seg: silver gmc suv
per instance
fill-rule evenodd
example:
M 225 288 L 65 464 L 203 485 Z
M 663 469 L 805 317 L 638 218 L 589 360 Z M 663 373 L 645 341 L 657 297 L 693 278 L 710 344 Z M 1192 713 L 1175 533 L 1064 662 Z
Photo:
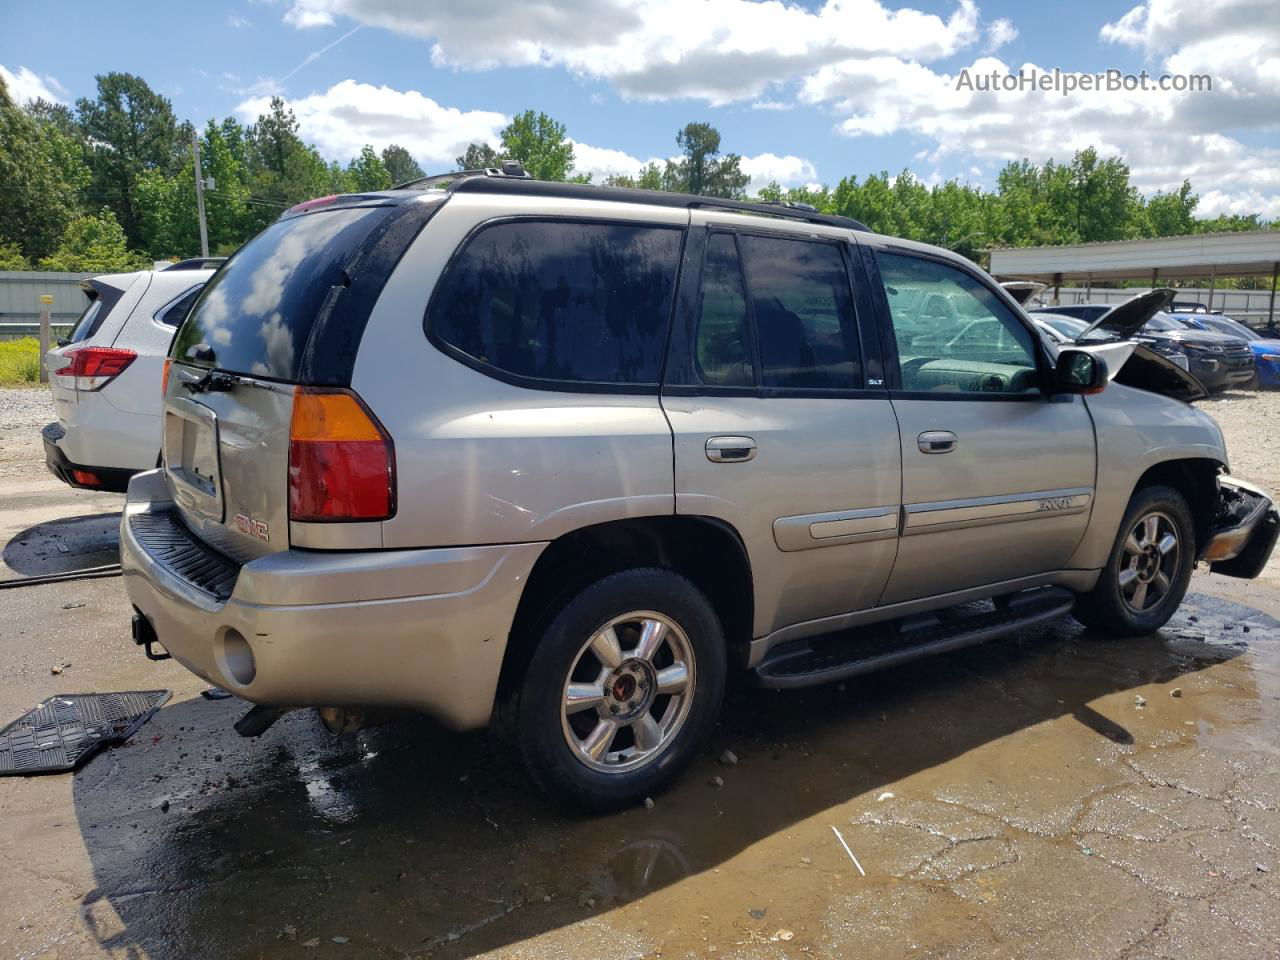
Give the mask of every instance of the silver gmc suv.
M 558 798 L 594 810 L 639 801 L 672 779 L 709 733 L 731 667 L 775 689 L 823 683 L 980 641 L 1067 614 L 1117 637 L 1159 629 L 1179 605 L 1197 560 L 1236 576 L 1255 577 L 1270 556 L 1280 522 L 1267 494 L 1229 478 L 1220 428 L 1186 401 L 1204 393 L 1182 369 L 1122 336 L 1092 345 L 1050 345 L 1007 293 L 971 263 L 942 249 L 870 233 L 858 222 L 797 207 L 530 180 L 513 165 L 299 205 L 242 248 L 209 281 L 175 339 L 165 371 L 163 468 L 133 478 L 122 523 L 122 553 L 137 642 L 256 704 L 237 727 L 254 736 L 286 708 L 318 707 L 331 729 L 351 728 L 371 707 L 417 708 L 460 730 L 496 724 L 513 737 L 535 780 Z M 1133 329 L 1169 299 L 1159 290 L 1109 317 L 1111 332 Z

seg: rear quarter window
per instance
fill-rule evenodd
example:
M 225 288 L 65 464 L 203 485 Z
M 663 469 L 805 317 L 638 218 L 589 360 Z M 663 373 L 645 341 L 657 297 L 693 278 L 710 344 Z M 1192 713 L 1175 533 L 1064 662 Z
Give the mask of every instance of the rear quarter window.
M 172 355 L 186 363 L 272 379 L 297 381 L 307 343 L 328 298 L 336 295 L 348 280 L 344 270 L 393 207 L 348 207 L 300 215 L 269 226 L 230 258 L 205 286 L 175 338 Z
M 587 384 L 655 387 L 659 383 L 683 231 L 674 227 L 598 222 L 516 220 L 486 225 L 471 237 L 446 269 L 428 306 L 427 329 L 434 343 L 455 357 L 494 375 L 527 385 Z

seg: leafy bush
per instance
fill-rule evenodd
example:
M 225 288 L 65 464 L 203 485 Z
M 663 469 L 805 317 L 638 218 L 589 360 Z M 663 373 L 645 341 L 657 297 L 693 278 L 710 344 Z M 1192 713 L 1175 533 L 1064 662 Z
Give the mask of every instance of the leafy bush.
M 33 337 L 25 337 L 16 339 L 0 341 L 0 386 L 8 386 L 37 383 L 39 379 L 39 340 Z

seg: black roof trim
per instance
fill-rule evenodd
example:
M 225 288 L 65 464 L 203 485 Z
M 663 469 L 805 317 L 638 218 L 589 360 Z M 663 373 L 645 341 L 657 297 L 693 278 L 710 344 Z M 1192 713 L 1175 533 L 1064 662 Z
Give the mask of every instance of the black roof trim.
M 537 180 L 523 177 L 496 175 L 487 171 L 463 171 L 452 175 L 454 179 L 444 188 L 451 193 L 485 193 L 522 195 L 574 199 L 611 201 L 690 209 L 695 208 L 721 209 L 814 223 L 867 232 L 868 228 L 860 222 L 851 218 L 808 211 L 803 206 L 786 203 L 759 203 L 632 188 Z M 437 182 L 444 180 L 442 176 L 424 179 Z
M 200 270 L 207 269 L 215 269 L 228 259 L 223 255 L 217 257 L 198 257 L 181 260 L 165 268 L 166 271 Z

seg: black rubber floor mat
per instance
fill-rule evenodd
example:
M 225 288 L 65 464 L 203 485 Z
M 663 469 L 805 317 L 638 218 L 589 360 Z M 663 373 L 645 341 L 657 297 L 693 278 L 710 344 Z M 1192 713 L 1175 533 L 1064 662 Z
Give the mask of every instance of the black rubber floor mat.
M 0 731 L 0 775 L 25 775 L 71 771 L 101 747 L 125 741 L 169 699 L 171 693 L 168 689 L 96 694 L 70 694 L 50 697 Z

